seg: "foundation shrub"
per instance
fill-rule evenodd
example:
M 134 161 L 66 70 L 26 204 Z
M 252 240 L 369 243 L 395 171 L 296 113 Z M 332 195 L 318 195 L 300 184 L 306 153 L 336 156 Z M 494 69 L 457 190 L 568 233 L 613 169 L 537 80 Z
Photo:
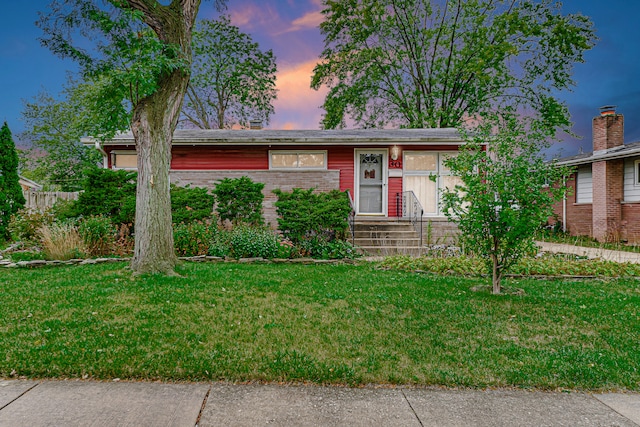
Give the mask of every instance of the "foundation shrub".
M 70 210 L 71 215 L 87 217 L 101 215 L 109 217 L 114 224 L 133 223 L 135 216 L 136 179 L 137 173 L 133 171 L 101 169 L 88 170 L 83 187 L 84 191 L 80 193 L 78 199 Z
M 217 183 L 214 192 L 216 203 L 216 210 L 221 221 L 227 220 L 233 224 L 241 224 L 260 225 L 264 223 L 262 215 L 262 205 L 264 197 L 262 191 L 265 184 L 253 182 L 249 177 L 244 176 L 239 178 L 224 178 Z
M 351 208 L 346 193 L 335 190 L 328 192 L 315 192 L 313 188 L 307 190 L 296 188 L 289 192 L 285 192 L 279 189 L 273 191 L 278 198 L 275 204 L 278 217 L 279 228 L 285 237 L 291 240 L 294 244 L 298 245 L 308 240 L 313 240 L 303 245 L 316 245 L 315 241 L 323 241 L 328 242 L 345 239 L 348 231 L 348 218 Z
M 174 224 L 189 223 L 196 221 L 211 221 L 213 218 L 214 195 L 209 193 L 209 189 L 198 187 L 191 187 L 188 185 L 183 187 L 171 185 L 171 192 L 172 220 Z

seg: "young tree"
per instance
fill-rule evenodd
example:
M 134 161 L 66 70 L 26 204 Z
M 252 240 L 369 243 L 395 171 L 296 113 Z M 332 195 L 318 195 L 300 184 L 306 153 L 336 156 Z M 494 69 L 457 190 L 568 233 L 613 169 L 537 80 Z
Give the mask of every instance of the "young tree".
M 240 32 L 238 27 L 231 25 L 229 18 L 224 16 L 217 20 L 209 20 L 199 21 L 193 36 L 193 52 L 192 75 L 187 91 L 183 113 L 186 121 L 200 128 L 229 128 L 237 124 L 248 128 L 250 119 L 260 119 L 267 123 L 274 110 L 272 103 L 276 98 L 275 80 L 276 66 L 275 58 L 271 50 L 263 52 L 248 34 Z
M 31 141 L 34 147 L 45 152 L 45 156 L 38 156 L 34 160 L 39 175 L 47 181 L 42 183 L 62 191 L 79 191 L 82 187 L 84 172 L 87 168 L 94 167 L 100 163 L 102 159 L 100 154 L 97 150 L 88 148 L 81 144 L 80 138 L 88 134 L 91 127 L 85 104 L 87 97 L 86 90 L 92 89 L 92 85 L 69 81 L 63 91 L 61 100 L 55 98 L 46 91 L 42 91 L 29 102 L 24 102 L 22 118 L 26 126 L 26 131 L 22 134 L 23 138 Z
M 129 124 L 135 139 L 138 156 L 138 169 L 134 255 L 131 266 L 135 273 L 173 273 L 177 259 L 174 253 L 169 190 L 169 173 L 172 137 L 178 121 L 190 74 L 192 31 L 201 0 L 172 0 L 168 2 L 151 0 L 52 0 L 49 13 L 41 16 L 39 24 L 46 35 L 40 41 L 55 53 L 78 61 L 85 77 L 93 83 L 95 89 L 93 122 L 97 131 L 92 133 L 106 139 Z M 88 36 L 89 42 L 77 43 L 76 36 Z
M 25 206 L 25 199 L 19 182 L 18 165 L 18 157 L 12 135 L 7 123 L 5 121 L 0 131 L 0 239 L 4 240 L 9 238 L 8 225 L 12 215 Z
M 505 106 L 526 107 L 554 126 L 568 126 L 568 109 L 556 96 L 557 92 L 573 85 L 571 78 L 573 64 L 583 61 L 583 52 L 593 46 L 595 37 L 590 20 L 580 14 L 562 16 L 560 2 L 556 0 L 437 0 L 387 0 L 343 1 L 324 0 L 325 21 L 319 26 L 325 38 L 325 47 L 312 79 L 312 87 L 317 89 L 324 85 L 330 88 L 324 103 L 326 113 L 321 124 L 326 128 L 344 127 L 347 116 L 361 127 L 382 127 L 390 124 L 413 128 L 459 127 L 465 118 L 480 112 L 495 111 Z
M 566 188 L 552 185 L 568 175 L 568 170 L 547 162 L 539 155 L 541 145 L 545 144 L 554 131 L 541 121 L 529 119 L 526 124 L 513 113 L 505 112 L 500 115 L 484 115 L 480 126 L 471 132 L 463 132 L 467 143 L 458 155 L 444 161 L 452 173 L 460 178 L 461 183 L 454 188 L 443 191 L 443 202 L 447 218 L 457 223 L 466 246 L 479 254 L 484 260 L 493 285 L 493 293 L 500 293 L 502 275 L 524 255 L 535 250 L 534 235 L 553 213 L 553 204 L 563 196 Z

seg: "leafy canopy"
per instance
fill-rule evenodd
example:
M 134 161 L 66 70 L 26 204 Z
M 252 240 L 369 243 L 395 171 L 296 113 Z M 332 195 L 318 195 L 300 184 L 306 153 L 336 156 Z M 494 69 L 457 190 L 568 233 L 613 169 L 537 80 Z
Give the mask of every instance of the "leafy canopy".
M 324 0 L 325 21 L 319 26 L 325 38 L 325 48 L 312 78 L 312 88 L 329 87 L 324 103 L 325 114 L 321 124 L 326 128 L 343 127 L 348 117 L 360 127 L 380 127 L 391 125 L 413 128 L 458 127 L 467 118 L 481 112 L 496 111 L 507 106 L 527 109 L 552 126 L 569 127 L 567 107 L 555 97 L 556 92 L 572 87 L 571 75 L 573 64 L 583 61 L 583 52 L 594 45 L 595 37 L 591 21 L 580 14 L 561 15 L 561 2 L 554 0 L 531 1 L 527 0 L 374 0 L 358 1 Z
M 162 77 L 177 69 L 188 69 L 190 62 L 181 54 L 179 46 L 165 42 L 145 24 L 145 13 L 128 6 L 129 2 L 114 0 L 104 2 L 79 0 L 52 0 L 47 14 L 41 13 L 37 25 L 45 32 L 40 42 L 60 57 L 73 59 L 80 65 L 83 79 L 92 87 L 86 91 L 85 104 L 92 127 L 89 131 L 90 135 L 107 139 L 116 133 L 129 128 L 132 110 L 139 102 L 157 91 L 162 81 Z
M 564 195 L 566 187 L 559 185 L 568 173 L 567 169 L 545 161 L 539 154 L 540 146 L 545 144 L 552 130 L 539 120 L 524 120 L 511 112 L 505 111 L 500 114 L 483 115 L 481 124 L 471 133 L 463 131 L 467 144 L 460 149 L 460 153 L 445 160 L 445 164 L 462 182 L 454 188 L 443 190 L 443 201 L 445 212 L 449 219 L 457 223 L 466 246 L 481 256 L 492 279 L 494 293 L 500 293 L 500 282 L 504 272 L 514 265 L 522 256 L 535 250 L 534 235 L 553 213 L 553 204 Z
M 30 101 L 24 103 L 22 117 L 26 127 L 23 138 L 31 141 L 34 147 L 45 152 L 44 156 L 32 156 L 32 161 L 35 165 L 35 174 L 51 189 L 58 189 L 62 191 L 77 191 L 81 189 L 85 169 L 96 166 L 102 160 L 100 154 L 96 149 L 84 147 L 80 141 L 81 137 L 90 134 L 92 120 L 90 111 L 87 107 L 86 100 L 91 94 L 93 87 L 89 84 L 69 80 L 62 93 L 62 99 L 58 100 L 46 91 L 42 91 Z
M 197 23 L 192 42 L 193 52 L 192 75 L 185 99 L 182 113 L 185 121 L 200 128 L 230 128 L 236 124 L 247 128 L 251 119 L 259 119 L 267 123 L 274 110 L 272 103 L 276 98 L 275 80 L 276 66 L 275 57 L 271 50 L 263 52 L 248 34 L 242 33 L 239 28 L 231 24 L 228 17 L 224 16 L 217 20 L 204 20 Z

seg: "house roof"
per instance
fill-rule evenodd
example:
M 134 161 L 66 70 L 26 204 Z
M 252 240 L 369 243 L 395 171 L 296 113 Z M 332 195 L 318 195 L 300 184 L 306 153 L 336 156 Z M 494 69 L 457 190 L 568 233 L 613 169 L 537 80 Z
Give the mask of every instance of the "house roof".
M 456 128 L 436 128 L 434 129 L 370 129 L 336 130 L 215 130 L 191 129 L 179 129 L 174 132 L 173 145 L 273 145 L 341 145 L 346 143 L 354 145 L 387 145 L 391 143 L 396 143 L 405 145 L 432 144 L 460 144 L 464 142 Z M 131 145 L 135 143 L 132 133 L 118 135 L 113 138 L 100 144 L 104 146 L 115 145 Z M 83 138 L 82 142 L 86 145 L 94 145 L 97 141 L 93 138 Z
M 42 185 L 22 176 L 19 176 L 19 184 L 23 186 L 36 191 L 40 191 L 43 187 Z
M 557 165 L 571 166 L 578 165 L 587 164 L 603 160 L 609 160 L 639 156 L 640 156 L 640 141 L 637 142 L 626 144 L 606 150 L 586 153 L 561 158 L 556 160 Z

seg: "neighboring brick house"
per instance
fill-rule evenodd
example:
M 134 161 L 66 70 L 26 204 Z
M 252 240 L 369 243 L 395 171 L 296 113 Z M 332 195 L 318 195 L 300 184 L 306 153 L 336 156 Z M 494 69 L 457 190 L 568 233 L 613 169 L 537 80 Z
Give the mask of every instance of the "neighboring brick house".
M 617 114 L 614 107 L 603 107 L 600 116 L 593 118 L 593 152 L 559 159 L 557 164 L 575 167 L 575 172 L 567 179 L 567 184 L 572 190 L 565 200 L 555 206 L 555 215 L 561 220 L 566 231 L 573 235 L 588 235 L 600 241 L 622 241 L 634 244 L 640 243 L 640 142 L 624 144 L 624 126 L 623 115 Z
M 456 129 L 419 129 L 369 130 L 177 130 L 174 134 L 170 175 L 172 182 L 178 185 L 191 185 L 213 188 L 219 179 L 246 176 L 257 182 L 265 183 L 264 193 L 265 197 L 264 212 L 266 221 L 275 224 L 275 196 L 271 191 L 277 187 L 287 192 L 294 188 L 306 188 L 350 190 L 356 213 L 361 217 L 401 217 L 400 195 L 411 190 L 421 203 L 426 217 L 445 220 L 440 207 L 440 188 L 454 186 L 458 179 L 450 175 L 442 160 L 455 153 L 464 142 Z M 136 169 L 135 139 L 129 134 L 118 136 L 97 146 L 103 153 L 105 167 L 115 169 Z M 87 145 L 95 145 L 95 141 L 89 138 L 82 141 Z

